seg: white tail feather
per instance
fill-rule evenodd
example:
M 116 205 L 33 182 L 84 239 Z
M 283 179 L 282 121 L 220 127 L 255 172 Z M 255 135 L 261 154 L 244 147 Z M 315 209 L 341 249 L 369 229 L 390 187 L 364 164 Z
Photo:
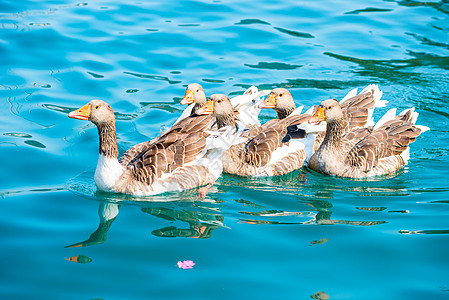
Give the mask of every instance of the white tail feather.
M 347 94 L 340 102 L 340 104 L 344 103 L 344 102 L 353 97 L 357 95 L 357 91 L 358 89 L 356 88 L 354 89 L 347 93 Z
M 403 151 L 400 155 L 404 160 L 405 164 L 407 164 L 409 159 L 410 159 L 410 148 L 408 147 L 407 146 L 406 150 Z
M 416 112 L 414 107 L 413 107 L 409 109 L 407 109 L 399 113 L 399 116 L 401 116 L 409 112 L 409 111 L 411 112 L 411 116 L 410 121 L 412 124 L 415 124 L 419 115 L 420 114 Z
M 389 102 L 385 100 L 381 100 L 382 94 L 384 94 L 380 90 L 377 85 L 373 84 L 366 86 L 366 88 L 360 93 L 363 93 L 369 91 L 369 90 L 373 90 L 373 95 L 374 101 L 375 103 L 373 107 L 369 109 L 368 110 L 367 126 L 374 126 L 374 122 L 373 113 L 375 108 L 378 107 L 383 107 Z
M 396 114 L 396 108 L 392 108 L 384 114 L 380 120 L 375 124 L 374 129 L 374 130 L 379 128 L 388 121 L 392 120 L 395 118 Z
M 426 126 L 422 125 L 416 125 L 414 126 L 420 129 L 422 133 L 430 130 L 430 128 Z
M 261 97 L 266 95 L 271 91 L 264 90 L 260 91 L 254 86 L 252 86 L 242 95 L 237 96 L 231 99 L 231 103 L 234 109 L 239 111 L 239 122 L 242 126 L 240 127 L 247 128 L 252 125 L 260 126 L 260 122 L 258 119 L 261 109 L 257 107 L 260 101 L 261 101 Z

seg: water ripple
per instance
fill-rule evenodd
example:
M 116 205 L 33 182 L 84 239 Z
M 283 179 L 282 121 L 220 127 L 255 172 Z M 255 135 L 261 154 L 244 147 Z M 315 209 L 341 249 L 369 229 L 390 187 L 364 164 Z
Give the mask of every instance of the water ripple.
M 155 75 L 141 74 L 127 71 L 123 72 L 123 73 L 134 76 L 139 78 L 156 80 L 159 81 L 165 81 L 169 83 L 170 84 L 177 84 L 182 82 L 180 81 L 174 80 L 170 80 L 168 77 Z
M 267 25 L 271 25 L 271 24 L 265 21 L 257 19 L 242 19 L 242 20 L 234 24 L 237 25 L 247 25 L 258 24 Z
M 368 12 L 368 13 L 373 12 L 389 12 L 394 10 L 392 9 L 377 8 L 371 7 L 370 7 L 363 9 L 359 9 L 348 12 L 343 13 L 346 14 L 358 14 Z
M 302 65 L 294 65 L 285 63 L 277 62 L 260 62 L 256 65 L 246 64 L 243 65 L 253 68 L 258 69 L 264 69 L 283 70 L 291 70 L 296 69 L 302 67 Z
M 279 32 L 287 34 L 291 36 L 302 38 L 314 38 L 314 36 L 309 33 L 302 32 L 291 30 L 286 29 L 278 27 L 274 27 L 274 29 L 278 30 Z

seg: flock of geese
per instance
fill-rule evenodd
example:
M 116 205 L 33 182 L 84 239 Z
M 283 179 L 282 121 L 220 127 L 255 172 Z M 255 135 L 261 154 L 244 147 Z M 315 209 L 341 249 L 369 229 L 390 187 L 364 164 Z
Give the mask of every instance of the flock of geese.
M 303 107 L 297 108 L 289 91 L 284 88 L 277 88 L 270 91 L 260 91 L 252 85 L 245 93 L 230 99 L 224 94 L 215 94 L 207 98 L 201 84 L 189 84 L 180 104 L 189 105 L 171 128 L 152 140 L 135 145 L 118 158 L 114 109 L 102 100 L 93 100 L 82 107 L 69 113 L 70 118 L 90 121 L 97 126 L 99 137 L 99 157 L 94 178 L 99 190 L 142 196 L 153 195 L 169 191 L 184 190 L 213 184 L 223 172 L 243 176 L 276 176 L 283 175 L 305 166 L 317 172 L 343 177 L 360 178 L 387 174 L 405 165 L 409 158 L 409 144 L 429 127 L 415 125 L 418 115 L 412 107 L 396 115 L 396 108 L 391 109 L 378 121 L 374 124 L 373 109 L 387 105 L 387 101 L 381 99 L 382 93 L 376 85 L 369 85 L 358 94 L 356 89 L 350 91 L 340 102 L 335 99 L 326 100 L 302 113 Z M 274 109 L 278 117 L 261 125 L 258 117 L 261 109 Z

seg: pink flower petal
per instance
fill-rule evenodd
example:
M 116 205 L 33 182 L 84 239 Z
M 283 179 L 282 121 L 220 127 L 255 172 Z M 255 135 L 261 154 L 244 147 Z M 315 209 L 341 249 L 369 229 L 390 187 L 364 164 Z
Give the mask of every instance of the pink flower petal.
M 186 261 L 178 261 L 177 265 L 178 265 L 179 268 L 184 269 L 192 269 L 195 264 L 193 261 L 189 260 L 184 260 Z

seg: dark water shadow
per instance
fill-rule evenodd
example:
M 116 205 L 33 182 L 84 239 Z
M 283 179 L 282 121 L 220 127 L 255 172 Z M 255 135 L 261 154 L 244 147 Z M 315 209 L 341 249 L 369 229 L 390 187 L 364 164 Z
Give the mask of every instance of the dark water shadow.
M 355 87 L 356 86 L 365 86 L 373 82 L 368 79 L 364 80 L 327 80 L 304 78 L 297 78 L 293 79 L 287 79 L 283 82 L 269 83 L 264 83 L 255 86 L 260 90 L 268 90 L 276 88 L 299 89 L 311 88 L 315 89 L 326 90 L 333 89 L 338 90 L 342 90 Z M 252 85 L 245 84 L 235 84 L 232 86 L 241 87 L 243 90 L 248 88 Z
M 386 2 L 392 2 L 396 3 L 400 6 L 409 7 L 427 7 L 432 8 L 440 12 L 445 14 L 449 14 L 449 3 L 445 0 L 444 0 L 437 2 L 425 1 L 405 0 L 383 0 Z
M 413 69 L 421 67 L 429 67 L 449 70 L 449 56 L 441 56 L 419 52 L 414 52 L 410 50 L 406 53 L 414 58 L 406 59 L 378 60 L 368 59 L 363 59 L 327 52 L 323 53 L 338 60 L 357 64 L 361 68 L 351 71 L 364 77 L 378 78 L 382 79 L 389 83 L 404 84 L 420 83 L 422 85 L 426 78 L 422 76 L 422 74 L 413 70 Z
M 373 7 L 366 7 L 368 8 L 354 10 L 352 11 L 346 12 L 343 14 L 357 14 L 366 13 L 383 12 L 389 12 L 394 10 L 392 9 L 377 8 Z

